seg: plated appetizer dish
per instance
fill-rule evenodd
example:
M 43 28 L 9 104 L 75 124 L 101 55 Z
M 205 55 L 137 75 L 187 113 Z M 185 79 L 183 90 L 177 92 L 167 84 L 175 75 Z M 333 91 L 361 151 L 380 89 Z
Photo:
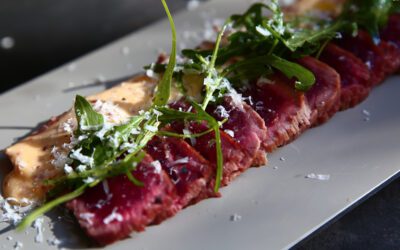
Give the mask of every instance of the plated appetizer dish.
M 172 46 L 169 55 L 161 55 L 155 63 L 146 66 L 144 73 L 103 92 L 86 97 L 77 95 L 72 109 L 51 119 L 35 132 L 4 150 L 15 168 L 3 182 L 3 195 L 22 205 L 34 203 L 38 206 L 17 223 L 20 230 L 30 225 L 40 216 L 58 206 L 64 205 L 69 209 L 89 238 L 99 245 L 107 245 L 130 236 L 132 232 L 142 232 L 148 226 L 160 224 L 180 211 L 205 199 L 222 196 L 218 192 L 249 168 L 267 165 L 267 155 L 298 138 L 307 129 L 323 124 L 338 112 L 351 108 L 365 100 L 371 91 L 387 77 L 400 70 L 400 22 L 399 5 L 392 1 L 349 1 L 334 6 L 327 1 L 320 1 L 326 12 L 319 10 L 308 14 L 295 12 L 301 7 L 283 11 L 277 2 L 252 4 L 244 13 L 232 15 L 218 31 L 216 41 L 205 41 L 195 49 L 177 52 L 175 24 L 166 3 L 162 1 L 171 26 Z

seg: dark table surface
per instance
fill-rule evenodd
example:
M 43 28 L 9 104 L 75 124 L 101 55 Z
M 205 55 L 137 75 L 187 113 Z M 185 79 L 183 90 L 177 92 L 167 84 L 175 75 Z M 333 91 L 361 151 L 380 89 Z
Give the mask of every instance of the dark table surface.
M 15 86 L 112 41 L 152 22 L 164 17 L 163 9 L 153 7 L 160 4 L 159 0 L 115 0 L 111 1 L 97 0 L 74 1 L 60 0 L 56 1 L 48 0 L 2 0 L 0 4 L 0 38 L 11 37 L 14 41 L 14 46 L 9 49 L 0 48 L 0 93 Z M 397 179 L 362 203 L 355 207 L 350 211 L 323 228 L 296 246 L 295 249 L 400 249 L 400 180 Z M 170 7 L 173 12 L 186 8 L 187 0 L 168 0 Z

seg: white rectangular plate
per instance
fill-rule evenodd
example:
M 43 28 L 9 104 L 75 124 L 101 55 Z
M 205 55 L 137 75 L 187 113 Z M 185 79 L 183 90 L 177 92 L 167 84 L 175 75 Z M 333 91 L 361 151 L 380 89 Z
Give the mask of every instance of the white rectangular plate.
M 325 125 L 308 131 L 293 143 L 269 155 L 269 166 L 249 170 L 222 191 L 223 198 L 207 200 L 186 209 L 173 218 L 157 226 L 149 227 L 147 231 L 107 247 L 107 249 L 241 249 L 278 249 L 292 246 L 394 176 L 400 171 L 400 97 L 400 77 L 392 77 L 373 91 L 368 100 L 355 108 L 338 114 Z M 85 95 L 98 92 L 105 88 L 105 84 L 89 85 L 98 78 L 115 79 L 139 72 L 143 66 L 155 60 L 159 47 L 168 52 L 170 44 L 170 34 L 168 22 L 164 20 L 101 49 L 69 64 L 25 84 L 0 96 L 0 149 L 10 145 L 16 137 L 24 135 L 29 130 L 11 129 L 6 127 L 35 127 L 38 123 L 66 110 L 71 106 L 75 94 Z M 84 247 L 85 238 L 75 224 L 61 221 L 56 217 L 61 213 L 56 211 L 46 222 L 43 243 L 34 243 L 35 232 L 32 228 L 23 233 L 17 233 L 3 225 L 0 237 L 0 246 L 8 248 L 20 240 L 27 249 L 54 249 L 45 241 L 53 239 L 54 235 L 62 241 L 60 246 L 68 248 Z M 226 17 L 233 13 L 242 12 L 249 6 L 249 1 L 235 0 L 214 0 L 193 11 L 176 15 L 175 20 L 180 34 L 187 37 L 193 35 L 183 31 L 197 32 L 204 29 L 204 17 Z M 331 175 L 327 182 L 304 178 L 310 173 Z M 233 214 L 242 216 L 240 220 L 231 221 Z M 370 113 L 369 121 L 366 121 L 363 109 Z M 194 46 L 198 41 L 184 41 L 189 46 Z

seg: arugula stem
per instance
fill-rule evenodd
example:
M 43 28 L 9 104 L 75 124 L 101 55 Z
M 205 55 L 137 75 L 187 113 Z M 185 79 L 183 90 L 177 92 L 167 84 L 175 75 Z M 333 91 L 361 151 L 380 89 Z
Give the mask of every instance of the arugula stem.
M 220 187 L 222 178 L 223 176 L 223 156 L 222 151 L 221 138 L 220 133 L 219 126 L 217 126 L 213 129 L 215 129 L 215 134 L 216 148 L 217 162 L 216 181 L 214 189 L 214 192 L 217 193 Z
M 44 214 L 49 211 L 55 207 L 73 199 L 78 197 L 83 194 L 85 190 L 89 187 L 93 187 L 97 185 L 100 181 L 101 180 L 97 180 L 95 181 L 81 186 L 77 189 L 72 192 L 71 192 L 53 200 L 45 204 L 32 212 L 21 221 L 17 227 L 17 231 L 21 231 L 32 224 L 38 217 Z

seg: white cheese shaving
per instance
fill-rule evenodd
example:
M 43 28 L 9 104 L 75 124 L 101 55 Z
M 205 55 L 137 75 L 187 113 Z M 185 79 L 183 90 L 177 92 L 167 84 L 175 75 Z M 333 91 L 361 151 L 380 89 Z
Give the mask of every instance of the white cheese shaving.
M 146 125 L 144 128 L 149 131 L 154 133 L 158 131 L 158 128 L 156 126 Z
M 86 156 L 81 153 L 82 149 L 83 148 L 80 148 L 76 150 L 73 150 L 71 154 L 71 158 L 79 161 L 83 164 L 91 166 L 94 164 L 94 159 L 92 157 Z
M 191 135 L 191 132 L 187 129 L 183 129 L 182 131 L 184 135 L 189 136 Z M 192 137 L 189 138 L 192 146 L 196 145 L 196 138 Z
M 64 167 L 64 171 L 66 174 L 70 174 L 74 172 L 73 168 L 69 165 L 67 164 L 66 163 Z
M 89 177 L 83 180 L 83 182 L 87 184 L 93 183 L 95 180 L 93 177 Z
M 81 213 L 80 215 L 79 213 L 79 218 L 80 218 L 84 220 L 90 224 L 91 225 L 93 224 L 92 217 L 93 219 L 95 215 L 92 213 Z
M 311 179 L 313 179 L 323 181 L 328 181 L 330 179 L 330 175 L 324 174 L 320 174 L 310 173 L 312 174 L 308 174 L 307 173 L 306 178 Z
M 152 162 L 151 163 L 151 164 L 154 168 L 155 169 L 155 173 L 160 174 L 162 170 L 162 168 L 161 163 L 157 160 Z
M 122 222 L 123 220 L 123 216 L 121 214 L 117 213 L 118 208 L 114 208 L 112 211 L 112 213 L 105 218 L 104 217 L 103 223 L 107 225 L 108 224 L 111 222 L 117 220 L 115 221 Z
M 104 192 L 106 193 L 104 194 L 109 194 L 110 193 L 110 189 L 108 183 L 107 179 L 106 181 L 105 179 L 102 183 Z
M 79 172 L 83 172 L 87 170 L 87 166 L 81 164 L 75 169 Z
M 96 132 L 96 136 L 100 139 L 102 140 L 103 139 L 105 134 L 113 128 L 113 125 L 108 123 L 104 123 L 106 124 L 103 124 L 103 126 L 100 130 Z
M 61 169 L 66 165 L 64 164 L 69 164 L 72 162 L 71 159 L 69 159 L 67 152 L 64 151 L 54 146 L 51 151 L 51 155 L 52 154 L 54 159 L 51 162 L 51 164 L 55 166 L 57 168 Z
M 229 113 L 223 106 L 219 105 L 219 107 L 218 105 L 214 112 L 219 116 L 222 118 L 229 118 Z
M 119 124 L 121 124 L 127 122 L 129 118 L 123 111 L 123 110 L 116 105 L 109 101 L 105 102 L 98 100 L 97 100 L 93 107 L 96 111 L 104 116 L 107 125 L 107 123 L 109 123 L 114 125 Z
M 66 121 L 66 122 L 62 124 L 62 127 L 63 131 L 69 134 L 72 134 L 74 130 L 75 125 L 73 119 L 71 118 Z
M 0 194 L 0 209 L 2 212 L 0 215 L 0 222 L 4 222 L 9 223 L 13 225 L 17 225 L 28 212 L 32 210 L 32 208 L 37 205 L 36 204 L 26 198 L 23 198 L 19 200 L 11 197 L 4 199 Z M 13 205 L 10 203 L 11 201 L 21 203 L 25 206 Z
M 366 61 L 368 62 L 365 62 L 365 64 L 368 68 L 369 69 L 373 68 L 372 67 L 372 65 L 370 61 Z
M 136 143 L 132 143 L 126 142 L 122 144 L 121 143 L 120 149 L 127 149 L 127 151 L 128 153 L 132 153 L 137 147 L 138 145 Z
M 225 129 L 224 132 L 233 138 L 234 138 L 235 134 L 233 130 Z
M 185 157 L 180 159 L 174 161 L 174 162 L 171 163 L 171 165 L 183 164 L 187 164 L 189 161 L 189 157 Z
M 265 28 L 259 25 L 257 26 L 256 27 L 256 31 L 262 35 L 266 37 L 267 37 L 271 36 L 271 32 Z

